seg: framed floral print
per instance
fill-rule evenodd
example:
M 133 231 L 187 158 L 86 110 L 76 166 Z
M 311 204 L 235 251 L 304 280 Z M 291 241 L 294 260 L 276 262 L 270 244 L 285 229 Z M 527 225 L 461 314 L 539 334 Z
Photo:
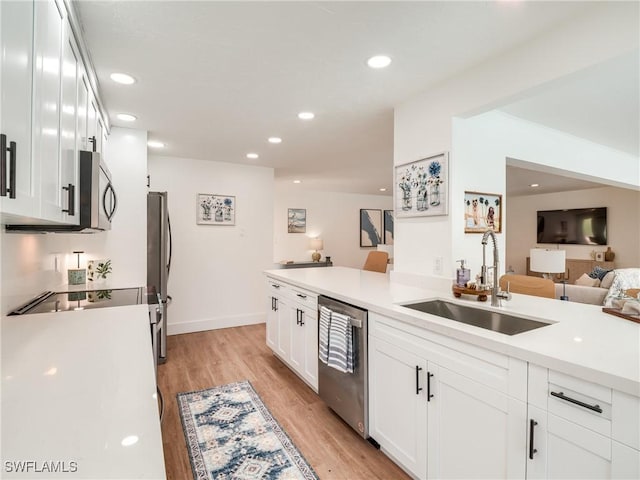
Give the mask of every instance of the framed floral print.
M 197 194 L 197 215 L 196 213 L 197 224 L 208 225 L 235 225 L 236 205 L 236 201 L 235 196 L 210 194 Z
M 448 152 L 439 154 L 395 167 L 394 190 L 395 218 L 426 216 L 448 215 L 448 187 L 449 183 L 448 164 Z

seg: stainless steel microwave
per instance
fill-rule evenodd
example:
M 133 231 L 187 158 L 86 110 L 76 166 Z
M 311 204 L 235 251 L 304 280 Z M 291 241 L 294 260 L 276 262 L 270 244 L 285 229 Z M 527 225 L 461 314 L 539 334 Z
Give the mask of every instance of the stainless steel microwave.
M 79 151 L 79 225 L 6 225 L 7 232 L 68 232 L 89 233 L 110 230 L 112 220 L 117 207 L 117 197 L 112 181 L 111 174 L 98 152 Z

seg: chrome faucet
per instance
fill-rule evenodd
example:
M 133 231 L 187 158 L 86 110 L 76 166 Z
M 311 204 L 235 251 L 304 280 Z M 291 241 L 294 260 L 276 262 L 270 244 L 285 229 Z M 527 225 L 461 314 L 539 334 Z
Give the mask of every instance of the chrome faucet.
M 481 283 L 480 288 L 485 289 L 488 285 L 488 270 L 493 269 L 493 279 L 491 299 L 491 306 L 501 306 L 501 299 L 507 300 L 507 301 L 511 299 L 511 295 L 509 292 L 509 284 L 507 284 L 507 292 L 500 291 L 499 284 L 499 253 L 497 243 L 497 239 L 493 230 L 487 230 L 483 235 L 482 239 L 483 251 L 483 261 L 481 269 Z M 492 239 L 493 245 L 493 266 L 487 268 L 486 261 L 486 247 L 489 237 Z

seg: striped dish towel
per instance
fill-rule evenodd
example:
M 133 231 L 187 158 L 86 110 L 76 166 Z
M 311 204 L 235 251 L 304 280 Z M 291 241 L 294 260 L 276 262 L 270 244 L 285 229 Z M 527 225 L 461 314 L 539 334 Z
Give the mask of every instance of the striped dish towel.
M 329 335 L 329 331 L 331 322 L 331 317 L 332 311 L 324 306 L 320 306 L 319 333 L 319 360 L 326 364 L 328 363 Z
M 349 317 L 335 312 L 330 311 L 329 335 L 328 356 L 327 365 L 340 371 L 346 373 L 353 373 L 354 367 L 353 336 L 351 323 Z

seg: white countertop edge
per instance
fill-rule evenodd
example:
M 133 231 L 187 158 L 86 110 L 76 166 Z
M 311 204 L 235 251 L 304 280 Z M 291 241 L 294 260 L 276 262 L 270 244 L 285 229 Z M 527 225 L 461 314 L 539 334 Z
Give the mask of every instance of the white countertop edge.
M 301 279 L 295 278 L 294 270 L 278 270 L 265 270 L 265 275 L 289 284 L 295 284 L 319 294 L 328 296 L 398 320 L 402 322 L 522 360 L 578 377 L 636 396 L 640 396 L 640 378 L 633 378 L 560 358 L 556 355 L 533 350 L 517 343 L 531 336 L 542 336 L 553 334 L 555 325 L 562 323 L 561 312 L 551 317 L 537 316 L 521 311 L 522 307 L 514 308 L 512 304 L 502 308 L 491 307 L 489 303 L 454 298 L 449 292 L 437 291 L 390 283 L 390 287 L 403 290 L 408 299 L 390 303 L 382 301 L 378 303 L 364 298 L 357 298 L 336 292 Z M 403 309 L 402 304 L 425 301 L 439 299 L 468 306 L 497 311 L 541 321 L 552 324 L 543 328 L 510 336 L 445 319 L 425 313 Z M 559 310 L 573 309 L 578 311 L 586 306 L 579 304 L 514 294 L 515 303 L 548 302 L 557 302 L 552 305 Z M 377 275 L 371 272 L 362 272 L 366 274 Z

